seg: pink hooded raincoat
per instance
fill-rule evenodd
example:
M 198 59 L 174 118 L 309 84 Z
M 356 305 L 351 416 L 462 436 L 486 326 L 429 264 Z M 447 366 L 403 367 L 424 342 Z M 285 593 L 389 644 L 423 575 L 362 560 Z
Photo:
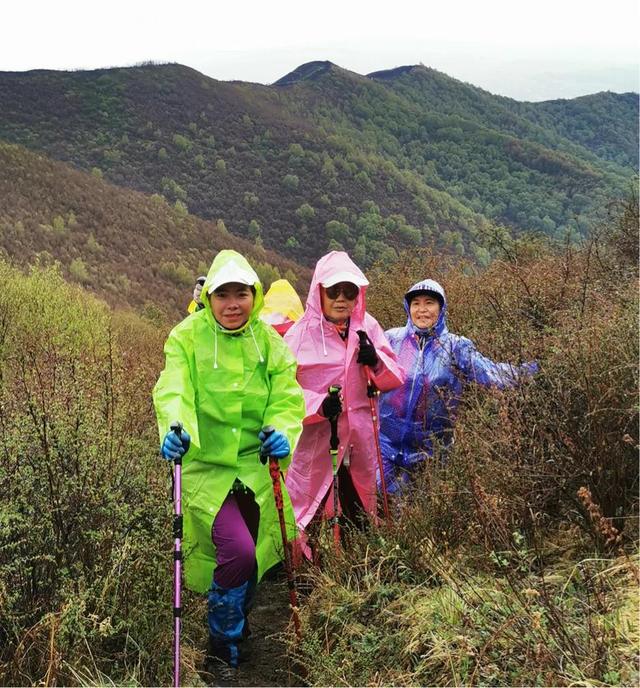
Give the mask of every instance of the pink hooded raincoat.
M 318 261 L 312 280 L 304 314 L 284 336 L 298 363 L 297 379 L 304 392 L 306 408 L 302 434 L 287 473 L 286 484 L 293 505 L 298 526 L 304 530 L 316 513 L 323 499 L 332 488 L 332 463 L 329 452 L 330 422 L 318 412 L 331 384 L 342 386 L 343 410 L 339 418 L 338 431 L 340 442 L 338 460 L 340 466 L 348 451 L 350 477 L 366 512 L 376 514 L 376 482 L 377 460 L 370 405 L 367 395 L 367 379 L 364 367 L 356 362 L 359 348 L 358 329 L 366 331 L 380 359 L 371 377 L 379 390 L 386 391 L 399 387 L 404 381 L 405 376 L 377 321 L 366 312 L 366 286 L 362 286 L 351 316 L 347 340 L 342 339 L 333 324 L 325 319 L 322 312 L 320 285 L 332 275 L 339 273 L 351 273 L 361 278 L 363 284 L 368 284 L 363 274 L 345 252 L 332 251 Z M 333 495 L 329 494 L 324 508 L 328 517 L 333 516 Z

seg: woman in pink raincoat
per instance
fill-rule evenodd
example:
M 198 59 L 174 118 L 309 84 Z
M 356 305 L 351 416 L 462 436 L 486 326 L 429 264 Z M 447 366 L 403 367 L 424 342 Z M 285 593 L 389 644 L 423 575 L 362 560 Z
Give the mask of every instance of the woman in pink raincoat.
M 328 419 L 340 410 L 338 424 L 339 508 L 350 521 L 362 526 L 365 513 L 376 514 L 376 487 L 377 453 L 367 390 L 367 366 L 376 387 L 381 391 L 388 391 L 402 385 L 405 376 L 377 321 L 367 313 L 365 296 L 368 280 L 345 252 L 333 251 L 318 260 L 311 284 L 304 314 L 284 336 L 298 363 L 297 379 L 304 391 L 306 408 L 302 434 L 290 465 L 286 481 L 299 528 L 304 531 L 315 516 L 321 516 L 323 508 L 328 519 L 334 517 L 333 480 L 332 460 L 329 453 L 330 425 Z M 339 384 L 342 389 L 342 401 L 328 395 L 328 387 Z M 368 336 L 368 343 L 361 345 L 358 330 L 364 330 Z

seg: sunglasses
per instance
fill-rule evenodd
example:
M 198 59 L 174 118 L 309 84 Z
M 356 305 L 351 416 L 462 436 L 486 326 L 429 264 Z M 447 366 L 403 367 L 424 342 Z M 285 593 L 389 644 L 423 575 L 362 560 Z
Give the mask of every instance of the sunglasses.
M 347 300 L 353 300 L 357 298 L 360 289 L 355 284 L 348 282 L 341 282 L 329 287 L 325 287 L 325 294 L 331 299 L 337 299 L 341 292 Z

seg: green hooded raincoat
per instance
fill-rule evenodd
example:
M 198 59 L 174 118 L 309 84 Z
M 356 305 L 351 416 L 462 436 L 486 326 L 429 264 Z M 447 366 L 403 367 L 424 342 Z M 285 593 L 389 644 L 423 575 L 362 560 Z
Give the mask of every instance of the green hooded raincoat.
M 259 578 L 269 568 L 282 559 L 282 542 L 269 471 L 259 460 L 259 432 L 264 425 L 272 425 L 287 436 L 293 451 L 301 431 L 305 410 L 303 394 L 296 380 L 296 362 L 288 347 L 272 327 L 261 322 L 258 317 L 263 304 L 263 290 L 258 277 L 244 257 L 235 251 L 223 250 L 214 259 L 203 288 L 204 296 L 217 275 L 229 276 L 224 282 L 232 282 L 234 274 L 249 272 L 254 278 L 255 296 L 250 318 L 243 327 L 235 331 L 224 330 L 213 317 L 208 298 L 203 298 L 204 308 L 188 316 L 171 331 L 164 348 L 166 362 L 153 394 L 161 442 L 173 421 L 180 420 L 191 437 L 191 445 L 183 460 L 182 477 L 183 492 L 185 577 L 187 586 L 197 592 L 205 592 L 210 588 L 216 561 L 215 549 L 211 537 L 212 523 L 236 478 L 252 490 L 261 512 L 256 547 Z M 288 535 L 292 540 L 296 534 L 295 522 L 290 500 L 282 482 Z M 289 457 L 279 463 L 284 470 L 290 461 Z

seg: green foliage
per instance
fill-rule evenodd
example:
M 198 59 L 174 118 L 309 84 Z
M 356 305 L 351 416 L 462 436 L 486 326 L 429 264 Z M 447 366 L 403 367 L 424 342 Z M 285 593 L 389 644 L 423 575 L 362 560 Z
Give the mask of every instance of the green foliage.
M 11 483 L 0 508 L 0 623 L 4 633 L 0 652 L 0 681 L 5 685 L 31 685 L 45 676 L 58 685 L 78 685 L 78 676 L 88 672 L 91 684 L 103 677 L 116 684 L 165 684 L 170 678 L 171 615 L 163 601 L 172 597 L 168 559 L 148 553 L 166 551 L 171 538 L 164 474 L 157 464 L 157 437 L 148 397 L 161 351 L 163 333 L 131 316 L 114 314 L 88 294 L 65 284 L 56 269 L 36 269 L 26 276 L 0 262 L 0 317 L 5 324 L 0 337 L 0 355 L 4 381 L 0 389 L 0 444 L 4 456 L 0 466 L 0 483 Z M 30 307 L 34 294 L 44 294 L 37 308 Z
M 60 215 L 58 215 L 53 218 L 52 225 L 53 229 L 58 232 L 64 233 L 66 228 L 64 218 Z
M 299 242 L 295 236 L 289 236 L 286 241 L 285 243 L 285 247 L 290 250 L 294 250 L 298 248 L 300 244 L 299 243 Z
M 179 134 L 175 134 L 173 137 L 173 142 L 178 149 L 182 151 L 188 151 L 191 149 L 192 145 L 191 141 L 187 138 Z
M 83 260 L 79 258 L 72 261 L 69 266 L 69 273 L 73 279 L 82 283 L 87 283 L 91 280 L 86 266 Z
M 298 189 L 299 183 L 299 179 L 297 175 L 287 174 L 282 178 L 282 184 L 286 189 L 290 191 L 294 191 Z
M 168 262 L 167 261 L 160 264 L 159 269 L 159 273 L 164 277 L 168 279 L 176 285 L 183 287 L 193 286 L 193 276 L 191 270 L 181 263 Z
M 251 192 L 245 192 L 243 198 L 244 204 L 248 207 L 254 208 L 259 205 L 260 199 L 255 193 Z
M 187 197 L 186 191 L 172 178 L 164 177 L 162 179 L 162 189 L 163 193 L 168 199 L 186 201 Z
M 258 262 L 254 264 L 254 268 L 263 286 L 265 292 L 268 290 L 272 282 L 282 277 L 277 267 L 275 267 L 268 263 L 264 262 Z
M 174 204 L 174 209 L 177 216 L 182 219 L 186 218 L 188 215 L 188 209 L 186 205 L 180 200 L 176 200 Z
M 91 254 L 99 254 L 104 251 L 103 247 L 96 239 L 93 233 L 90 233 L 87 239 L 86 244 L 87 248 Z
M 306 223 L 311 221 L 315 216 L 315 209 L 307 203 L 303 203 L 296 211 L 296 215 L 301 222 Z
M 173 65 L 142 65 L 128 69 L 103 70 L 86 78 L 74 72 L 26 73 L 19 78 L 0 78 L 0 138 L 67 160 L 80 169 L 103 167 L 109 182 L 167 196 L 170 203 L 187 201 L 192 214 L 208 218 L 224 217 L 235 233 L 241 235 L 252 218 L 262 225 L 266 246 L 283 246 L 292 226 L 305 227 L 296 258 L 311 266 L 332 238 L 325 233 L 332 219 L 349 225 L 354 244 L 361 234 L 355 223 L 365 200 L 374 202 L 383 221 L 366 220 L 369 232 L 358 254 L 374 256 L 373 240 L 400 250 L 433 242 L 444 251 L 475 256 L 476 234 L 487 220 L 516 230 L 537 231 L 560 238 L 569 227 L 585 237 L 602 220 L 607 202 L 625 195 L 629 180 L 637 166 L 637 99 L 631 94 L 607 94 L 550 103 L 520 103 L 497 97 L 420 66 L 384 76 L 365 79 L 334 67 L 322 70 L 288 88 L 212 81 L 186 68 Z M 300 220 L 295 211 L 305 199 L 314 209 L 314 217 Z M 242 203 L 248 179 L 260 204 Z M 461 240 L 447 244 L 439 239 L 443 231 L 458 232 Z M 405 223 L 389 228 L 384 220 L 402 214 Z M 148 102 L 155 102 L 153 121 L 149 120 Z M 166 186 L 169 175 L 180 190 Z M 345 218 L 333 209 L 345 207 Z
M 252 219 L 249 225 L 247 230 L 249 238 L 255 240 L 260 234 L 260 227 L 258 223 L 255 219 Z

